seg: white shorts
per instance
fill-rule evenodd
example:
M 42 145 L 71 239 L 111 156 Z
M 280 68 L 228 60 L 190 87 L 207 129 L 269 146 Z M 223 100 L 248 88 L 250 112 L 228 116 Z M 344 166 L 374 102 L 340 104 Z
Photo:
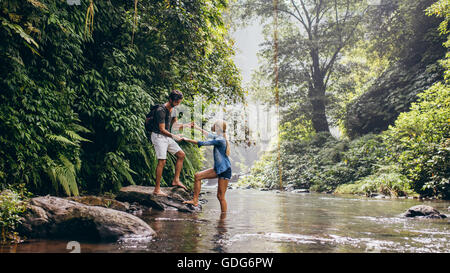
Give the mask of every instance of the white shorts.
M 180 148 L 180 147 L 173 138 L 160 134 L 154 133 L 152 132 L 151 136 L 151 140 L 154 146 L 156 154 L 157 159 L 165 160 L 167 156 L 167 152 L 168 150 L 171 154 L 175 154 L 183 149 Z

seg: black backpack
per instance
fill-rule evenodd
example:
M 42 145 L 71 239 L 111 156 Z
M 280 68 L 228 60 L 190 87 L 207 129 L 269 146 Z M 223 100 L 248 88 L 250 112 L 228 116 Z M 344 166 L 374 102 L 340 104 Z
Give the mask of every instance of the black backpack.
M 158 104 L 152 106 L 149 113 L 146 116 L 145 125 L 145 129 L 150 135 L 152 131 L 153 132 L 158 131 L 158 124 L 155 124 L 155 118 L 154 120 L 155 113 L 158 108 L 164 106 L 159 104 Z

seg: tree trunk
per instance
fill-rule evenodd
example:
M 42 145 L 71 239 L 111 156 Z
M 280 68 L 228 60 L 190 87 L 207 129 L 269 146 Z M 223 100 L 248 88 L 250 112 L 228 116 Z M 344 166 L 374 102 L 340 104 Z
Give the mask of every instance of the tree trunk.
M 326 87 L 324 83 L 324 77 L 325 73 L 320 68 L 319 56 L 318 49 L 313 48 L 310 53 L 311 55 L 313 68 L 312 75 L 312 83 L 309 87 L 309 94 L 308 92 L 309 101 L 312 107 L 312 124 L 314 129 L 316 133 L 321 132 L 330 132 L 328 123 L 325 112 L 326 105 L 326 101 L 325 94 Z
M 327 118 L 325 112 L 325 88 L 314 88 L 309 90 L 309 100 L 312 107 L 312 111 L 311 115 L 312 119 L 312 124 L 315 132 L 330 132 L 328 123 Z

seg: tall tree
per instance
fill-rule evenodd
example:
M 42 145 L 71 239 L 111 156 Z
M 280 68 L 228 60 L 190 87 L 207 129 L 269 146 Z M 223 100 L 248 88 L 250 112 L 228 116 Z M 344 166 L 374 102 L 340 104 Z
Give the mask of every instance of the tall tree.
M 279 19 L 279 41 L 278 50 L 280 87 L 290 94 L 300 92 L 304 93 L 309 106 L 308 110 L 313 129 L 317 132 L 329 131 L 329 126 L 326 114 L 327 101 L 326 92 L 330 84 L 330 79 L 336 67 L 337 62 L 343 49 L 350 44 L 354 39 L 365 10 L 368 6 L 366 1 L 346 0 L 279 0 L 276 8 L 271 0 L 242 0 L 234 6 L 244 21 L 254 17 L 260 17 L 266 24 L 266 30 L 270 29 L 271 18 L 274 8 L 278 9 Z M 268 61 L 263 70 L 270 74 L 274 51 L 271 39 L 269 36 L 261 55 Z

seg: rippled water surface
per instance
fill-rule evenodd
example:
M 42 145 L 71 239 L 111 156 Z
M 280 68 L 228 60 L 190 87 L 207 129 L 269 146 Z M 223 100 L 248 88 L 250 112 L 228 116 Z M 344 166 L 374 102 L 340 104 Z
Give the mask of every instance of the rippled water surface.
M 450 218 L 440 220 L 432 219 L 409 219 L 400 216 L 410 207 L 419 204 L 431 205 L 447 216 L 450 202 L 422 202 L 415 200 L 374 199 L 351 196 L 339 196 L 313 193 L 309 194 L 264 192 L 256 190 L 227 190 L 228 211 L 227 215 L 221 215 L 219 203 L 216 199 L 216 188 L 205 188 L 206 194 L 202 196 L 208 201 L 203 207 L 203 212 L 196 214 L 189 214 L 171 210 L 162 212 L 150 211 L 140 216 L 159 234 L 151 240 L 130 239 L 115 243 L 81 243 L 81 252 L 290 252 L 450 252 Z M 0 248 L 0 252 L 71 252 L 66 249 L 68 241 L 38 240 L 15 246 Z

